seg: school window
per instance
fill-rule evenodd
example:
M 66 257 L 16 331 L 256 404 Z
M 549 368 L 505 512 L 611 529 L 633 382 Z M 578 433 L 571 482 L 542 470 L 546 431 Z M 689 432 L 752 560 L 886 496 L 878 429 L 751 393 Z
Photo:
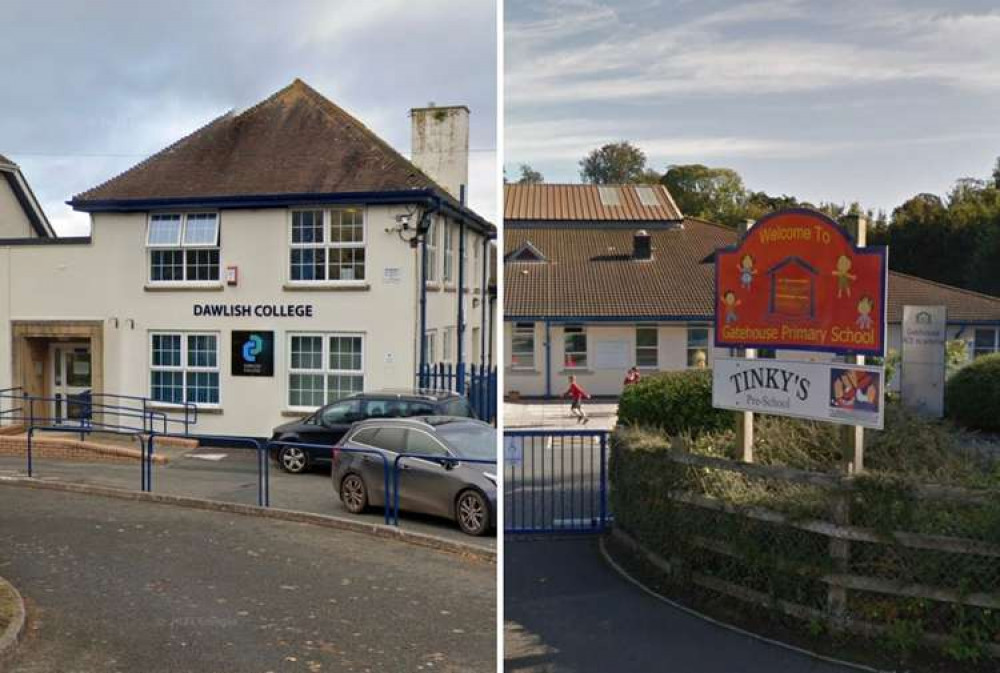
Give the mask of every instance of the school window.
M 1000 343 L 998 343 L 998 330 L 987 328 L 977 328 L 974 333 L 973 352 L 973 357 L 975 358 L 1000 351 Z
M 362 335 L 326 334 L 298 334 L 289 336 L 289 406 L 295 408 L 312 408 L 319 407 L 364 390 L 364 372 L 363 339 Z
M 564 366 L 567 368 L 587 368 L 587 341 L 585 328 L 581 326 L 566 326 L 563 331 L 564 349 Z
M 437 259 L 438 243 L 441 228 L 440 223 L 432 219 L 431 223 L 428 230 L 425 235 L 426 239 L 426 281 L 433 282 L 437 280 L 437 269 L 438 263 Z
M 529 369 L 535 369 L 535 328 L 534 323 L 519 322 L 514 324 L 512 335 L 511 364 L 512 368 Z
M 635 358 L 636 366 L 643 368 L 656 368 L 658 365 L 658 327 L 638 327 L 636 330 L 636 349 Z
M 480 290 L 481 283 L 480 262 L 480 245 L 476 242 L 474 237 L 472 237 L 473 245 L 473 262 L 471 271 L 473 280 L 472 283 L 473 291 L 477 294 Z
M 481 345 L 480 341 L 481 337 L 481 332 L 479 327 L 471 327 L 471 353 L 470 362 L 474 364 L 479 363 L 480 357 L 480 349 Z
M 707 368 L 709 364 L 709 328 L 705 326 L 691 326 L 687 328 L 687 366 L 690 368 Z
M 218 282 L 220 278 L 219 222 L 217 213 L 191 213 L 187 214 L 152 214 L 149 219 L 146 243 L 149 257 L 149 281 L 153 283 Z
M 436 344 L 436 331 L 427 331 L 425 338 L 425 344 L 424 361 L 429 364 L 434 364 L 437 351 Z
M 443 279 L 445 283 L 454 283 L 454 234 L 453 229 L 446 220 L 442 222 L 443 246 Z
M 157 402 L 172 404 L 191 403 L 210 405 L 219 405 L 219 372 L 218 335 L 210 333 L 152 333 L 151 338 L 151 398 Z
M 451 362 L 452 360 L 453 344 L 454 340 L 453 336 L 454 328 L 446 328 L 443 330 L 442 349 L 442 362 Z
M 327 210 L 299 210 L 291 212 L 290 253 L 290 280 L 294 282 L 311 283 L 325 282 L 332 283 L 363 281 L 366 277 L 366 252 L 364 212 L 361 208 L 340 208 Z

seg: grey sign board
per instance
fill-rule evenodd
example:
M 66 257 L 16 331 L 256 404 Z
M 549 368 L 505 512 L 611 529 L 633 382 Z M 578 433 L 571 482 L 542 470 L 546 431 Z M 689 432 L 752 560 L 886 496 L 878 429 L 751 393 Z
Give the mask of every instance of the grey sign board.
M 909 306 L 904 306 L 902 327 L 901 398 L 905 405 L 923 414 L 934 417 L 942 417 L 944 409 L 944 394 L 946 359 L 945 355 L 946 341 L 947 312 L 944 306 Z

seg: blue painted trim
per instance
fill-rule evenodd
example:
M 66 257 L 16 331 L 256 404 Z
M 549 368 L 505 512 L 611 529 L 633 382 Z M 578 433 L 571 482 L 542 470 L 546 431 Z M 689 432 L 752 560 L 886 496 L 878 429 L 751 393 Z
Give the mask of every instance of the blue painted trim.
M 869 256 L 879 256 L 881 264 L 881 276 L 880 280 L 883 316 L 888 309 L 888 248 L 884 246 L 871 246 L 858 249 L 845 229 L 831 218 L 821 212 L 808 208 L 792 208 L 771 213 L 758 220 L 755 225 L 739 236 L 735 245 L 718 248 L 715 252 L 714 286 L 713 290 L 714 330 L 714 347 L 775 349 L 831 353 L 842 355 L 869 355 L 883 358 L 887 347 L 887 328 L 889 322 L 887 318 L 882 320 L 882 336 L 880 346 L 873 348 L 844 349 L 833 346 L 806 346 L 794 344 L 778 343 L 738 342 L 723 340 L 720 332 L 726 323 L 718 320 L 719 304 L 719 252 L 734 254 L 738 252 L 748 236 L 773 218 L 793 214 L 809 216 L 831 226 L 856 255 Z
M 491 223 L 470 209 L 454 203 L 432 189 L 414 189 L 365 192 L 304 193 L 193 197 L 173 197 L 129 199 L 85 200 L 74 199 L 65 202 L 79 212 L 141 212 L 158 209 L 181 208 L 221 208 L 238 209 L 308 205 L 337 204 L 378 204 L 383 205 L 437 202 L 441 211 L 459 220 L 471 222 L 484 231 L 492 233 L 496 229 Z

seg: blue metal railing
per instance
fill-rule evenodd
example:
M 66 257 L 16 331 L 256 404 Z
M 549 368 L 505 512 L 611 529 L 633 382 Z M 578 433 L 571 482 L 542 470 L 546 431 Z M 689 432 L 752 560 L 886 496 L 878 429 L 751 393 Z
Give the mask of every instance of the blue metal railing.
M 509 430 L 504 432 L 504 491 L 505 533 L 514 534 L 541 533 L 593 533 L 603 531 L 611 518 L 608 510 L 607 445 L 608 432 L 603 430 Z
M 179 412 L 183 412 L 183 418 L 173 418 L 166 409 L 153 409 L 154 402 L 147 398 L 117 394 L 88 392 L 72 396 L 39 396 L 26 394 L 21 387 L 0 390 L 0 423 L 10 424 L 25 423 L 27 427 L 39 425 L 62 425 L 64 430 L 81 431 L 93 423 L 95 415 L 116 417 L 127 422 L 102 424 L 107 428 L 148 433 L 160 427 L 163 433 L 169 432 L 172 427 L 183 427 L 185 433 L 189 433 L 191 428 L 198 420 L 197 405 L 186 403 L 177 406 Z M 14 401 L 18 405 L 4 410 L 3 401 Z M 70 417 L 70 406 L 77 407 L 76 417 Z M 53 413 L 49 410 L 61 410 L 64 404 L 67 414 Z M 142 425 L 130 425 L 125 423 L 138 420 Z
M 467 398 L 478 418 L 487 422 L 494 423 L 497 417 L 497 368 L 484 365 L 462 365 L 461 369 L 450 363 L 424 364 L 416 373 L 415 381 L 417 388 L 454 392 L 459 392 Z
M 489 465 L 496 469 L 497 459 L 477 459 L 453 456 L 444 457 L 440 455 L 433 455 L 410 453 L 397 454 L 393 462 L 393 473 L 392 477 L 393 490 L 392 519 L 393 525 L 399 526 L 400 498 L 400 474 L 402 467 L 402 461 L 406 459 L 420 459 L 439 463 L 443 461 L 452 461 L 457 465 L 461 463 L 469 463 Z M 491 515 L 495 522 L 495 511 Z M 389 509 L 387 505 L 387 514 Z

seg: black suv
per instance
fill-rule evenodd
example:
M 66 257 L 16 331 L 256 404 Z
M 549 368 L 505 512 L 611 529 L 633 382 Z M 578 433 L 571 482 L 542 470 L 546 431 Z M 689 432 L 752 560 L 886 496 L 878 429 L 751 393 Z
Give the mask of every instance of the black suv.
M 416 416 L 444 416 L 477 418 L 465 397 L 452 392 L 416 389 L 407 391 L 389 390 L 356 394 L 323 407 L 306 418 L 290 422 L 274 428 L 271 440 L 318 445 L 314 447 L 302 447 L 271 445 L 270 454 L 282 469 L 291 473 L 301 473 L 317 465 L 331 465 L 332 448 L 355 422 L 375 418 L 404 418 Z

